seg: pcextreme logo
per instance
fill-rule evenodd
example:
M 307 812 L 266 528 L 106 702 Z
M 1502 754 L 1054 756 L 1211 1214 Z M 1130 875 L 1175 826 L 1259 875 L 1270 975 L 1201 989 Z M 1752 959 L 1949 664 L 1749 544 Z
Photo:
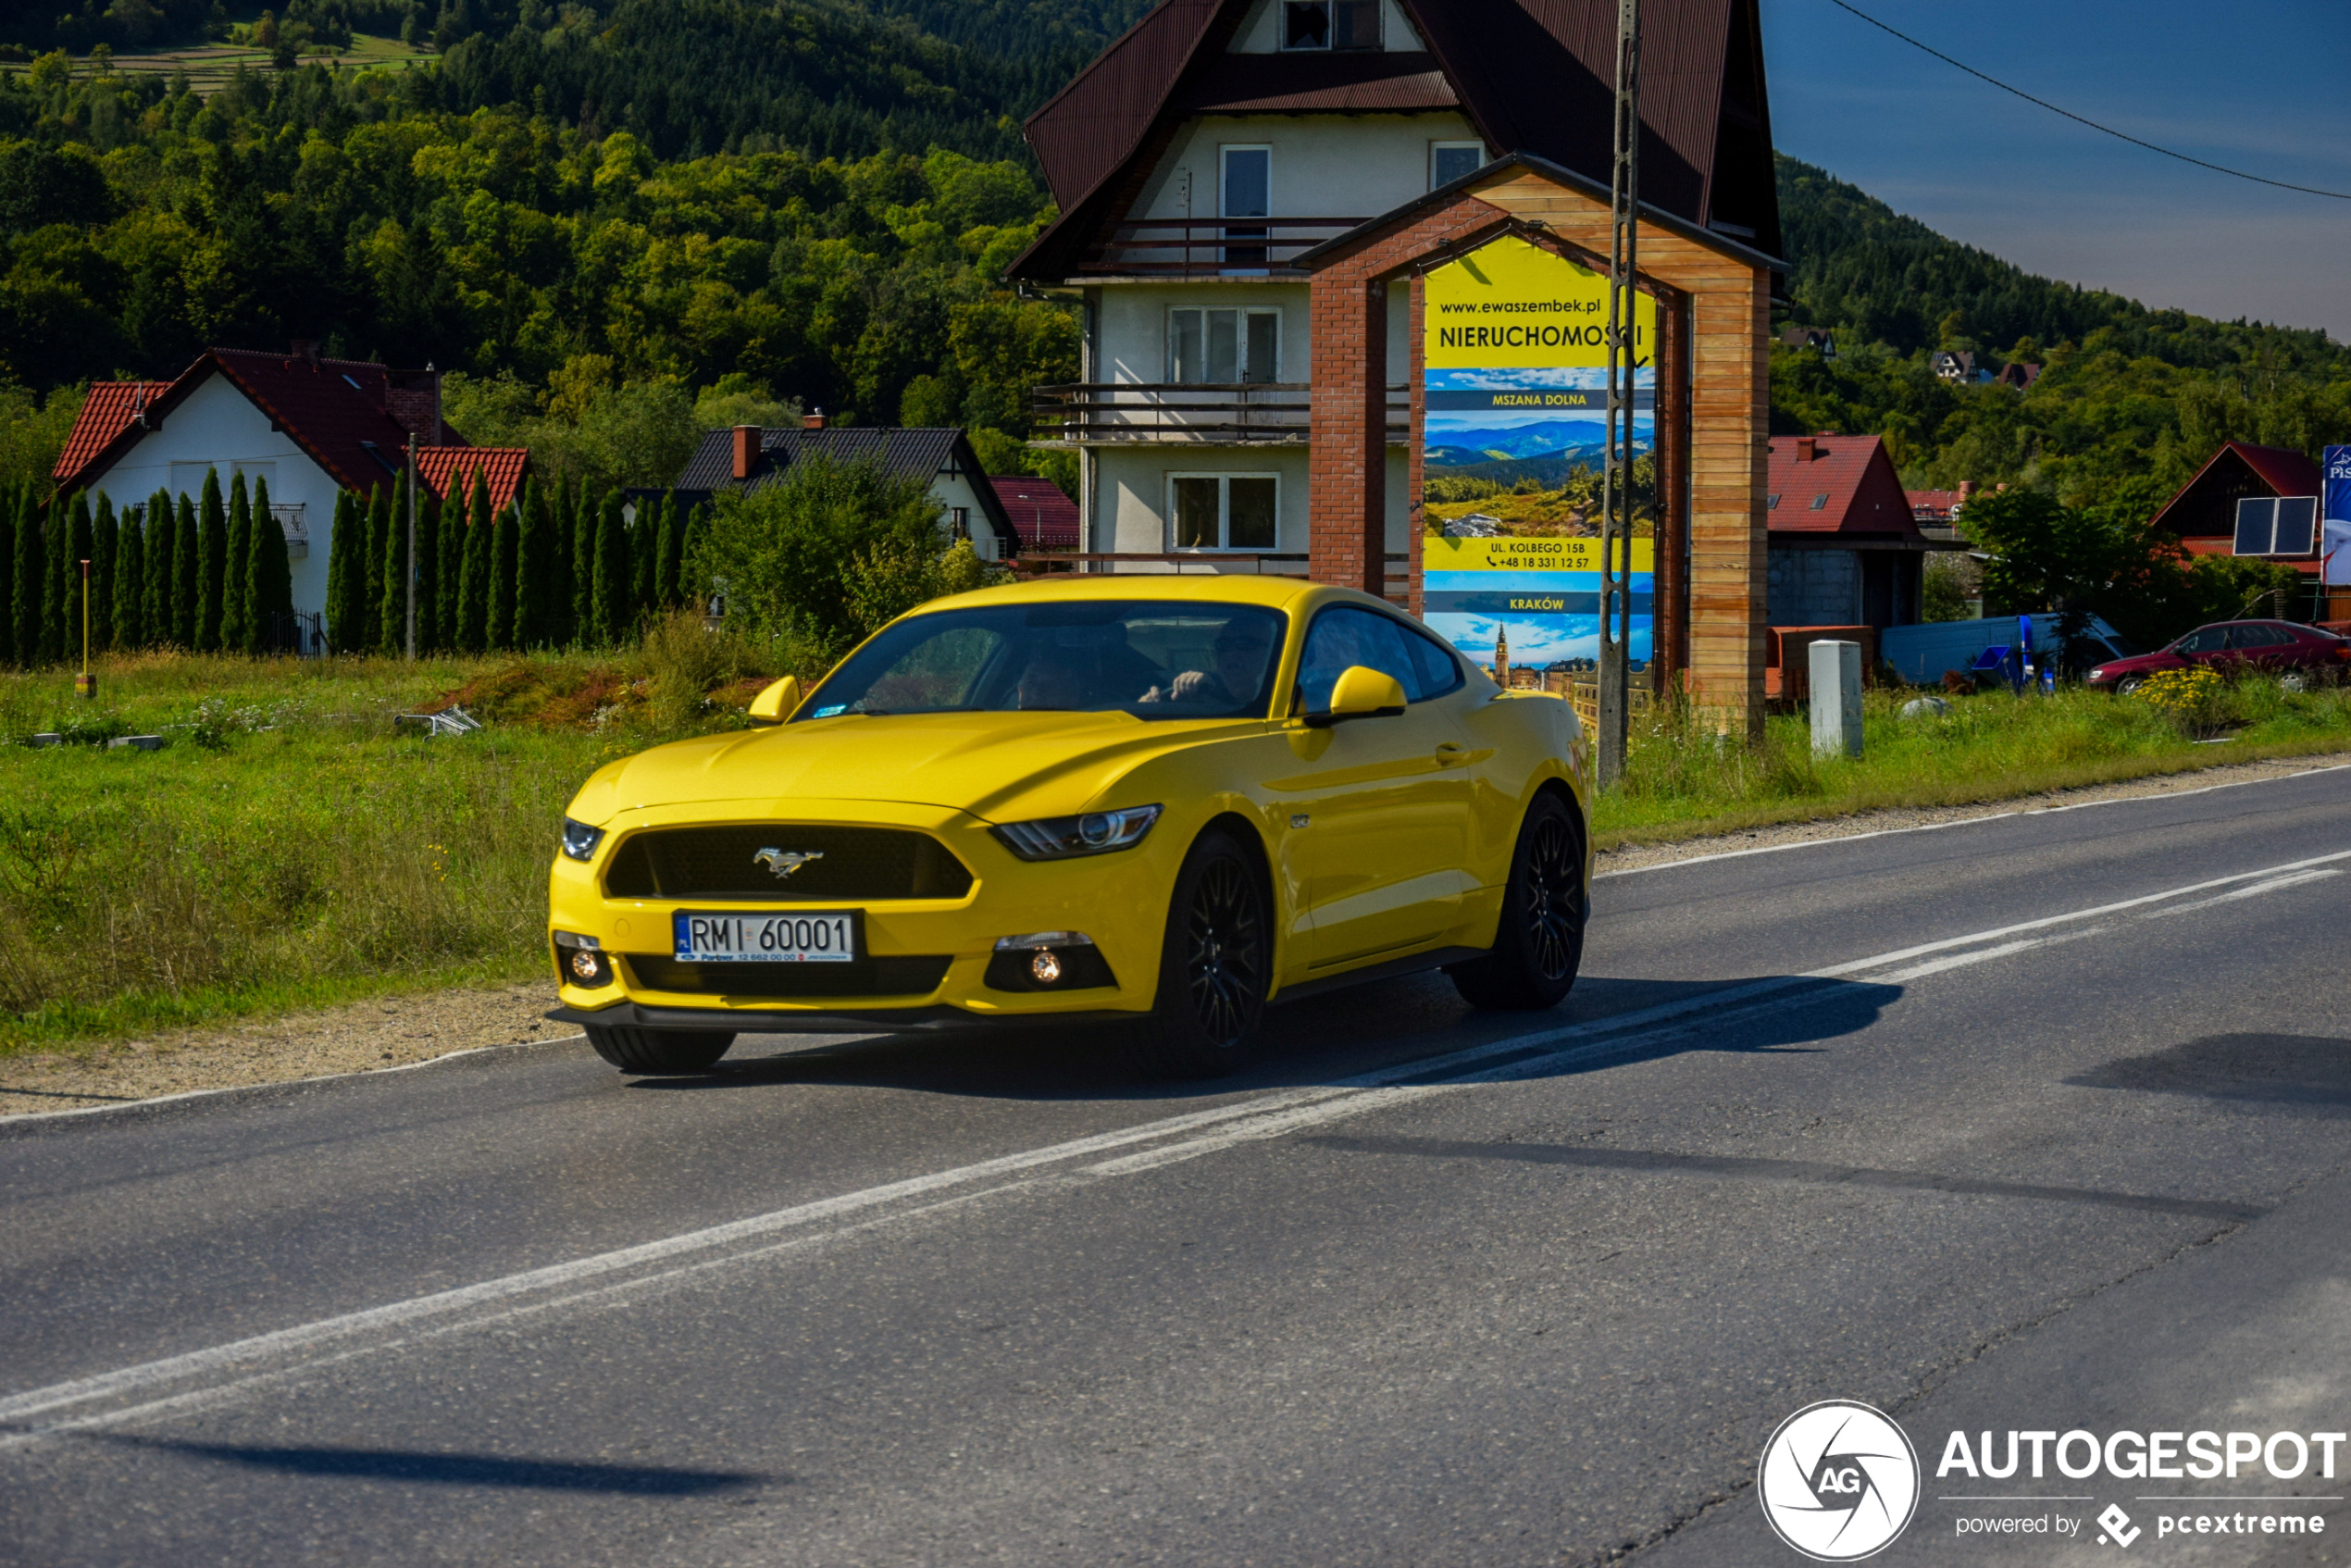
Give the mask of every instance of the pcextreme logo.
M 1768 1524 L 1787 1546 L 1815 1562 L 1844 1562 L 1868 1558 L 1892 1543 L 1910 1522 L 1920 1498 L 1921 1466 L 1915 1450 L 1900 1426 L 1874 1408 L 1850 1400 L 1824 1400 L 1804 1408 L 1783 1422 L 1767 1442 L 1758 1470 L 1758 1495 Z

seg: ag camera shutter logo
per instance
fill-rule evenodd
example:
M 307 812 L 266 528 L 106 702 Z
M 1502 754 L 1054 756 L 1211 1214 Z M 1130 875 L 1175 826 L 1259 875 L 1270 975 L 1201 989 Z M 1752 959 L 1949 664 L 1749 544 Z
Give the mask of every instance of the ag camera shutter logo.
M 1782 1423 L 1766 1445 L 1758 1469 L 1758 1495 L 1768 1524 L 1787 1546 L 1815 1562 L 1844 1562 L 1868 1558 L 1894 1542 L 1913 1517 L 1921 1491 L 1921 1468 L 1915 1450 L 1901 1427 L 1877 1410 L 1851 1400 L 1826 1400 L 1803 1408 Z

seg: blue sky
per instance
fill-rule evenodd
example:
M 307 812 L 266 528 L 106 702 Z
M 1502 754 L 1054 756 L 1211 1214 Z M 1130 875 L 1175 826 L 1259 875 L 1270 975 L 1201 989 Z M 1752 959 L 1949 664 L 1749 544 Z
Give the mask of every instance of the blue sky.
M 2115 141 L 2009 95 L 1892 38 L 1823 0 L 1761 0 L 1775 143 L 1783 151 L 1830 170 L 1948 236 L 1980 246 L 2034 273 L 2113 290 L 2152 305 L 2326 330 L 2351 342 L 2351 203 L 2276 191 L 2204 170 Z M 2351 192 L 2351 0 L 1853 0 L 1862 9 L 1987 73 L 2116 129 L 2198 157 L 2305 184 Z

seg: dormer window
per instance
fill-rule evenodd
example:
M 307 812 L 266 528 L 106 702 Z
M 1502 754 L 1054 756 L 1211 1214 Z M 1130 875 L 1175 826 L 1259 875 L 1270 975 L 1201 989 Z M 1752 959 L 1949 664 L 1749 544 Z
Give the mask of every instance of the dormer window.
M 1289 50 L 1375 50 L 1382 47 L 1382 14 L 1384 0 L 1285 0 L 1283 47 Z

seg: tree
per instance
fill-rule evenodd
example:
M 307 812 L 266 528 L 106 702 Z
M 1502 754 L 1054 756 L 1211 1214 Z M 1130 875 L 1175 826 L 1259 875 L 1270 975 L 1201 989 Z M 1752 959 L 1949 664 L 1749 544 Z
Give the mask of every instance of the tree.
M 208 468 L 201 503 L 201 525 L 196 550 L 198 591 L 194 647 L 198 653 L 214 653 L 220 650 L 227 568 L 228 522 L 217 470 Z
M 113 555 L 108 608 L 112 646 L 118 651 L 130 652 L 143 648 L 147 642 L 144 614 L 147 603 L 144 571 L 144 529 L 140 514 L 126 512 L 121 518 Z M 146 516 L 153 516 L 155 502 L 149 501 Z
M 436 648 L 447 652 L 460 648 L 460 606 L 466 537 L 465 502 L 460 478 L 452 476 L 447 495 L 439 501 L 434 516 L 436 526 L 438 577 L 436 594 Z
M 387 657 L 404 656 L 408 643 L 409 591 L 416 566 L 408 547 L 406 479 L 404 476 L 396 486 L 381 527 L 379 541 L 382 554 L 376 577 L 379 599 L 374 619 L 377 634 L 375 651 Z M 423 643 L 420 605 L 418 642 Z
M 651 603 L 665 611 L 675 604 L 678 600 L 678 573 L 682 540 L 683 519 L 678 507 L 676 495 L 674 491 L 665 493 L 660 505 L 654 539 L 656 561 Z
M 595 583 L 597 532 L 600 504 L 592 488 L 583 483 L 577 492 L 574 515 L 570 520 L 572 600 L 571 641 L 578 646 L 591 646 L 597 641 Z
M 818 455 L 802 455 L 778 482 L 751 493 L 722 492 L 689 567 L 694 585 L 724 584 L 729 620 L 757 634 L 802 636 L 829 653 L 842 652 L 867 630 L 871 605 L 886 596 L 875 582 L 853 593 L 852 563 L 865 561 L 877 572 L 881 563 L 936 559 L 940 549 L 937 507 L 922 477 L 894 475 L 873 460 L 844 464 Z
M 10 591 L 14 662 L 27 668 L 40 662 L 44 590 L 42 516 L 33 482 L 26 482 L 19 493 L 17 505 Z
M 627 530 L 622 516 L 622 500 L 617 492 L 606 492 L 598 508 L 594 536 L 592 634 L 595 644 L 606 646 L 617 645 L 634 628 L 633 579 Z
M 233 473 L 230 487 L 228 533 L 222 581 L 220 628 L 220 646 L 225 652 L 241 653 L 247 651 L 249 631 L 246 590 L 255 529 L 253 502 L 243 469 Z
M 118 525 L 111 496 L 102 493 L 93 521 L 87 580 L 89 597 L 88 644 L 93 651 L 104 652 L 113 645 L 114 568 L 118 547 Z
M 255 655 L 282 652 L 291 642 L 294 629 L 291 566 L 283 531 L 271 516 L 266 478 L 255 479 L 249 557 L 243 564 L 246 629 L 244 652 Z
M 407 481 L 404 472 L 394 483 L 391 494 L 370 507 L 367 516 L 367 547 L 364 556 L 364 579 L 361 582 L 362 639 L 354 651 L 380 652 L 384 642 L 382 614 L 386 556 L 395 518 L 404 519 L 405 512 L 402 501 L 402 488 Z
M 637 504 L 634 521 L 628 525 L 632 604 L 639 609 L 647 609 L 661 602 L 656 598 L 662 553 L 660 536 L 660 507 L 656 502 L 647 497 Z
M 86 492 L 77 491 L 60 516 L 53 504 L 51 519 L 52 579 L 49 628 L 44 639 L 48 646 L 48 663 L 77 661 L 82 643 L 83 563 L 92 554 L 93 525 Z
M 444 587 L 438 511 L 434 510 L 429 490 L 420 482 L 415 492 L 416 507 L 417 643 L 420 657 L 442 650 L 442 642 L 439 634 L 441 596 Z M 409 523 L 404 501 L 395 514 L 396 526 L 404 530 Z
M 180 649 L 193 651 L 196 646 L 200 619 L 202 526 L 196 499 L 182 492 L 178 500 L 173 551 L 174 574 L 169 585 L 171 597 L 170 640 Z
M 0 480 L 0 665 L 11 664 L 15 659 L 13 570 L 18 502 L 22 486 L 12 480 Z
M 159 488 L 148 502 L 143 532 L 143 594 L 141 610 L 143 647 L 166 647 L 175 642 L 174 608 L 174 548 L 177 541 L 176 501 L 168 491 Z
M 480 653 L 489 645 L 490 603 L 493 591 L 491 560 L 494 527 L 482 469 L 473 469 L 461 565 L 456 648 L 468 654 Z M 452 506 L 458 504 L 458 492 L 453 485 Z
M 694 572 L 693 562 L 708 527 L 709 512 L 706 505 L 698 503 L 687 513 L 679 533 L 678 580 L 680 598 L 694 607 L 706 610 L 707 604 Z
M 364 619 L 356 606 L 361 589 L 355 578 L 364 584 L 363 555 L 366 533 L 363 516 L 353 492 L 338 490 L 330 529 L 329 567 L 325 611 L 329 645 L 339 652 L 348 652 L 360 641 L 354 629 L 355 619 Z M 380 489 L 371 492 L 371 503 L 380 496 Z
M 499 511 L 493 524 L 491 542 L 486 642 L 492 649 L 507 650 L 516 647 L 517 595 L 516 566 L 519 558 L 521 518 L 519 504 L 512 504 Z
M 572 521 L 574 510 L 568 476 L 560 478 L 551 498 L 541 487 L 542 537 L 536 575 L 540 615 L 540 641 L 560 647 L 572 641 Z

